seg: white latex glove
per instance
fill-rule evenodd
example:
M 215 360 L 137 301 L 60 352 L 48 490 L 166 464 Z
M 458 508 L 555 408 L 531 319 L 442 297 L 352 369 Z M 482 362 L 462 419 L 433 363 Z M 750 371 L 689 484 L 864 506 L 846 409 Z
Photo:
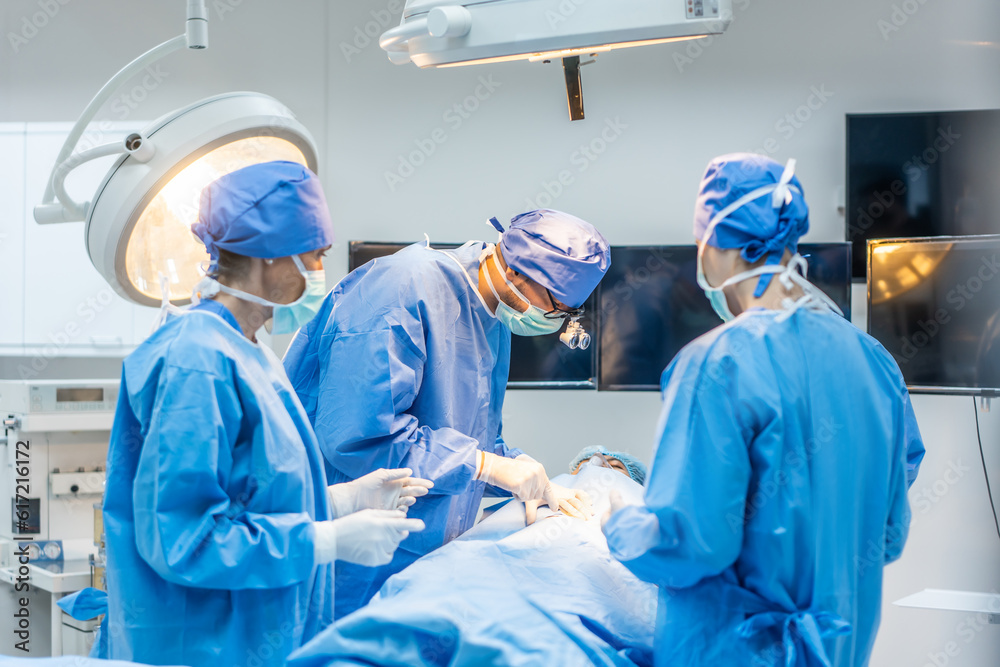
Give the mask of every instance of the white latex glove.
M 609 493 L 609 509 L 605 512 L 601 518 L 601 525 L 603 529 L 609 520 L 611 515 L 625 507 L 626 505 L 620 493 L 617 489 L 612 489 Z
M 420 519 L 408 519 L 402 511 L 365 509 L 342 518 L 315 523 L 315 558 L 317 564 L 328 563 L 337 560 L 368 566 L 381 566 L 390 562 L 397 547 L 411 532 L 421 532 L 426 526 Z
M 524 502 L 539 499 L 554 510 L 559 510 L 559 500 L 542 465 L 526 455 L 511 459 L 490 453 L 479 451 L 480 472 L 477 479 L 510 492 L 519 500 Z
M 427 494 L 429 489 L 433 487 L 433 482 L 424 479 L 411 477 L 413 471 L 407 468 L 401 469 L 379 469 L 356 480 L 327 487 L 327 492 L 331 502 L 334 517 L 340 518 L 363 509 L 406 510 L 416 502 L 416 498 Z
M 566 487 L 550 482 L 550 484 L 558 499 L 559 507 L 558 509 L 568 516 L 586 521 L 594 515 L 591 498 L 585 491 Z M 525 501 L 526 526 L 535 523 L 537 515 L 537 508 L 544 502 L 539 500 Z

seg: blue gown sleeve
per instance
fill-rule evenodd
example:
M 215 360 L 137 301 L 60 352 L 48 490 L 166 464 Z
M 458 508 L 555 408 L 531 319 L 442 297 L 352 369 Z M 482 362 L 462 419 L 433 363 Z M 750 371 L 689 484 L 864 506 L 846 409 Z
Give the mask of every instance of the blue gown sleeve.
M 433 369 L 425 369 L 425 345 L 420 327 L 398 323 L 375 331 L 355 333 L 337 332 L 329 342 L 329 358 L 323 369 L 317 405 L 316 431 L 323 454 L 336 469 L 355 479 L 379 468 L 411 468 L 416 476 L 433 480 L 435 494 L 453 495 L 465 492 L 474 481 L 478 440 L 449 427 L 434 428 L 419 422 L 409 411 L 424 382 L 434 382 Z M 430 391 L 442 391 L 448 388 L 431 386 Z
M 176 584 L 217 589 L 260 589 L 290 586 L 308 580 L 314 568 L 314 530 L 310 516 L 304 512 L 260 514 L 246 510 L 253 496 L 231 498 L 224 487 L 231 475 L 232 452 L 240 435 L 243 407 L 232 383 L 211 373 L 167 365 L 162 372 L 156 392 L 153 414 L 138 462 L 133 493 L 137 552 L 162 578 Z
M 915 480 L 925 451 L 909 396 L 903 386 L 902 395 L 904 401 L 902 427 L 898 438 L 896 464 L 892 471 L 892 480 L 890 486 L 890 507 L 886 527 L 884 552 L 886 564 L 899 559 L 908 536 L 911 512 L 907 496 L 908 490 Z
M 659 427 L 660 435 L 646 488 L 645 505 L 628 507 L 614 514 L 604 528 L 611 553 L 639 578 L 662 587 L 679 588 L 691 586 L 706 577 L 719 574 L 737 560 L 742 547 L 744 509 L 751 476 L 747 434 L 741 425 L 732 391 L 714 379 L 726 375 L 705 370 L 702 364 L 677 358 L 664 374 L 664 404 Z
M 920 464 L 925 454 L 925 450 L 916 420 L 909 394 L 904 385 L 901 390 L 903 395 L 904 407 L 903 441 L 905 445 L 906 461 L 905 467 L 906 473 L 907 488 L 911 487 L 917 477 Z

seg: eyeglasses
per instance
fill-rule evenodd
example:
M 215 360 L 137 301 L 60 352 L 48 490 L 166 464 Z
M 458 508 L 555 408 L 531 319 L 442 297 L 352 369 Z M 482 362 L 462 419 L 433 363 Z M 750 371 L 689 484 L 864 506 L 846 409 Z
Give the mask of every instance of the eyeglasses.
M 552 309 L 543 315 L 548 319 L 558 319 L 562 318 L 577 319 L 583 315 L 586 310 L 582 307 L 568 310 L 560 308 L 555 304 L 555 301 L 550 291 L 546 287 L 546 293 L 552 306 Z

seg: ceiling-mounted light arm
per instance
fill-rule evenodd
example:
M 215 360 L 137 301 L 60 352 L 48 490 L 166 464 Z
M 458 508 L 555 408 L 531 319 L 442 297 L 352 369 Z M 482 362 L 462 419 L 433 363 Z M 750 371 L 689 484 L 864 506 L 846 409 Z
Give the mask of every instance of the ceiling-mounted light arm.
M 425 18 L 404 22 L 400 25 L 385 32 L 380 39 L 380 48 L 386 51 L 391 62 L 396 65 L 409 63 L 408 45 L 409 39 L 428 36 L 439 38 L 452 38 L 463 37 L 470 32 L 472 24 L 472 15 L 464 6 L 447 6 L 432 8 Z
M 580 56 L 576 55 L 562 59 L 563 65 L 570 119 L 573 121 L 580 120 L 585 118 L 582 90 L 581 65 Z
M 79 165 L 98 157 L 117 154 L 128 151 L 121 143 L 116 143 L 117 151 L 90 154 L 86 159 L 80 159 L 83 155 L 99 149 L 110 151 L 111 143 L 74 155 L 72 153 L 88 125 L 107 101 L 118 92 L 123 84 L 145 68 L 173 52 L 185 48 L 200 50 L 208 47 L 208 16 L 205 0 L 187 0 L 187 16 L 185 33 L 169 40 L 144 53 L 116 73 L 98 92 L 86 107 L 65 141 L 56 159 L 44 193 L 42 203 L 34 208 L 34 217 L 39 224 L 79 221 L 85 218 L 87 205 L 74 202 L 65 192 L 64 183 L 66 176 Z
M 49 224 L 84 220 L 91 202 L 79 203 L 72 199 L 65 189 L 65 179 L 67 175 L 82 164 L 103 157 L 127 153 L 139 162 L 148 162 L 155 153 L 155 146 L 150 140 L 137 133 L 133 133 L 121 141 L 110 142 L 80 152 L 76 152 L 56 167 L 50 180 L 58 203 L 35 206 L 34 215 L 38 224 Z

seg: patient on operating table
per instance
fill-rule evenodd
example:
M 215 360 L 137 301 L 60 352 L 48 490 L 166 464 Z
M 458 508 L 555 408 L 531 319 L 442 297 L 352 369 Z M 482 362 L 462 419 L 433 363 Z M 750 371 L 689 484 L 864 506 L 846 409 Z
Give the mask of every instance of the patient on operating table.
M 600 446 L 589 446 L 580 451 L 570 464 L 569 469 L 571 475 L 577 475 L 585 465 L 593 465 L 617 471 L 629 477 L 642 487 L 645 480 L 647 469 L 645 465 L 632 455 L 622 452 L 612 452 Z M 525 503 L 525 517 L 527 526 L 534 523 L 537 518 L 537 511 L 544 501 L 536 500 Z M 547 517 L 556 515 L 556 512 L 543 512 L 543 516 Z
M 514 500 L 455 540 L 425 556 L 389 579 L 369 605 L 337 621 L 292 656 L 290 667 L 349 665 L 450 665 L 517 665 L 614 666 L 651 665 L 656 606 L 656 587 L 638 579 L 610 555 L 600 524 L 613 489 L 628 503 L 641 503 L 646 466 L 631 456 L 594 447 L 583 450 L 570 464 L 571 473 L 553 478 L 553 482 L 588 492 L 595 514 L 586 520 L 560 515 L 543 506 L 535 508 L 538 520 L 526 526 L 526 507 Z

